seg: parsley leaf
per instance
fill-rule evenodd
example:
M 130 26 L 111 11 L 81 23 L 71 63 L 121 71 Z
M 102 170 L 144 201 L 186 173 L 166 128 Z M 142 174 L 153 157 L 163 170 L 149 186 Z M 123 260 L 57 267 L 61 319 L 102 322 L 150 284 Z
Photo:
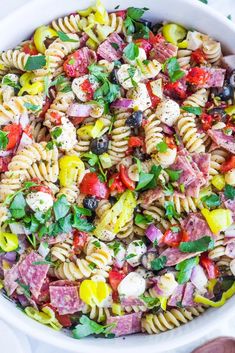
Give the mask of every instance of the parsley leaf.
M 227 17 L 227 19 L 232 20 L 232 15 L 230 13 Z
M 94 95 L 94 99 L 100 101 L 98 102 L 111 103 L 114 101 L 119 97 L 120 93 L 120 89 L 119 85 L 111 83 L 111 82 L 107 80 L 95 91 Z
M 170 221 L 173 218 L 179 218 L 179 214 L 176 212 L 175 207 L 173 202 L 169 201 L 166 201 L 164 205 L 166 212 L 165 211 L 165 215 Z
M 221 203 L 220 198 L 219 196 L 215 194 L 210 194 L 212 195 L 207 195 L 201 198 L 202 202 L 209 208 L 212 208 L 220 205 Z
M 26 72 L 27 71 L 31 71 L 43 68 L 46 64 L 46 59 L 45 55 L 38 55 L 36 56 L 29 56 L 26 63 L 24 68 Z
M 152 270 L 157 271 L 158 271 L 164 268 L 166 264 L 167 260 L 167 257 L 166 256 L 162 256 L 157 258 L 152 261 L 151 262 L 151 266 Z
M 137 58 L 139 54 L 139 47 L 134 43 L 132 42 L 128 44 L 125 48 L 123 52 L 127 59 L 128 58 L 129 60 L 133 60 Z
M 121 243 L 117 241 L 112 242 L 114 243 L 108 244 L 108 247 L 113 250 L 114 254 L 115 257 L 119 252 L 121 249 Z
M 197 115 L 201 115 L 202 113 L 202 109 L 199 107 L 183 106 L 180 108 L 192 114 Z
M 181 170 L 175 170 L 169 169 L 165 169 L 165 170 L 169 176 L 171 182 L 175 182 L 175 181 L 179 180 L 180 177 L 183 171 Z
M 127 10 L 127 17 L 128 15 L 131 19 L 136 20 L 142 19 L 141 18 L 145 12 L 146 10 L 147 12 L 148 8 L 141 8 L 129 7 Z
M 78 42 L 78 40 L 71 38 L 65 33 L 61 31 L 57 31 L 57 35 L 58 34 L 60 40 L 64 42 Z
M 153 217 L 149 215 L 136 214 L 135 219 L 135 224 L 149 224 L 153 221 Z
M 20 286 L 23 291 L 23 294 L 26 296 L 24 297 L 31 298 L 31 296 L 30 287 L 27 285 L 26 285 L 23 283 L 18 279 L 16 279 L 15 282 Z
M 138 297 L 146 304 L 149 309 L 151 309 L 155 307 L 160 305 L 160 302 L 158 298 L 156 298 L 148 296 L 146 296 L 142 295 Z
M 148 10 L 148 8 L 142 8 L 128 7 L 127 12 L 126 19 L 124 20 L 124 24 L 126 31 L 128 35 L 133 35 L 134 40 L 135 39 L 142 38 L 148 39 L 150 31 L 148 27 L 144 23 L 138 22 L 141 18 L 144 13 L 144 12 Z
M 6 132 L 1 130 L 0 131 L 0 150 L 5 150 L 9 140 L 7 136 L 8 134 L 7 130 Z
M 147 190 L 156 188 L 157 184 L 157 181 L 161 173 L 162 169 L 162 167 L 160 166 L 153 165 L 150 171 L 150 174 L 153 174 L 153 177 L 149 183 L 145 186 L 144 190 Z
M 159 143 L 156 145 L 157 150 L 162 153 L 166 152 L 168 148 L 168 146 L 166 142 L 163 141 Z
M 163 66 L 164 66 L 164 71 L 167 71 L 171 81 L 174 82 L 175 82 L 180 79 L 185 75 L 184 71 L 181 70 L 178 62 L 177 58 L 173 57 L 168 59 L 167 59 Z
M 22 192 L 19 192 L 14 198 L 9 208 L 12 216 L 13 217 L 16 219 L 18 219 L 23 218 L 26 214 L 25 212 L 26 202 Z
M 79 321 L 80 323 L 72 330 L 73 338 L 78 339 L 80 339 L 88 336 L 94 334 L 104 334 L 106 337 L 115 326 L 115 324 L 103 325 L 97 323 L 86 316 L 82 315 Z
M 227 184 L 224 189 L 224 196 L 228 199 L 234 200 L 235 196 L 235 188 L 232 186 L 228 184 Z
M 81 212 L 79 207 L 78 206 L 74 206 L 74 217 L 72 226 L 77 229 L 81 231 L 90 232 L 94 230 L 96 228 L 92 224 L 88 222 L 86 218 L 82 218 L 81 216 Z
M 135 22 L 135 32 L 133 36 L 133 39 L 141 39 L 139 38 L 149 39 L 150 31 L 149 27 L 144 23 L 140 22 Z
M 110 43 L 113 48 L 117 51 L 119 48 L 118 44 L 113 42 Z
M 36 112 L 40 110 L 42 108 L 38 105 L 35 105 L 28 102 L 25 102 L 24 105 L 26 109 L 32 111 L 32 112 Z
M 61 195 L 53 205 L 53 208 L 55 216 L 56 221 L 57 221 L 62 218 L 66 216 L 70 208 L 70 204 L 69 204 L 65 195 Z
M 51 131 L 51 134 L 52 138 L 57 139 L 62 133 L 62 128 L 60 127 L 56 127 L 55 129 Z
M 151 181 L 154 177 L 154 174 L 150 174 L 142 172 L 141 172 L 139 176 L 139 181 L 137 186 L 135 190 L 137 191 L 147 186 Z
M 183 242 L 181 242 L 179 246 L 180 251 L 183 252 L 190 253 L 199 252 L 203 252 L 213 248 L 214 246 L 214 240 L 209 236 L 205 236 L 195 241 Z
M 199 262 L 199 258 L 197 257 L 193 257 L 195 258 L 187 259 L 185 260 L 176 265 L 176 270 L 180 271 L 179 272 L 177 278 L 177 280 L 179 284 L 183 284 L 189 281 L 193 269 Z
M 208 4 L 208 0 L 198 0 L 205 4 Z
M 11 75 L 10 73 L 9 75 L 5 75 L 2 80 L 2 85 L 6 85 L 12 87 L 16 89 L 20 89 L 21 87 L 18 83 L 11 79 L 10 75 Z

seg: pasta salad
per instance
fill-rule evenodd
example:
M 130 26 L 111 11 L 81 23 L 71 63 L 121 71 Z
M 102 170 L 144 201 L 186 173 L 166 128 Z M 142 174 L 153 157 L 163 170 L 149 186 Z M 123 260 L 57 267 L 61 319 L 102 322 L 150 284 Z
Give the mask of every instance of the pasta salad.
M 150 334 L 157 334 L 184 324 L 203 313 L 208 307 L 221 307 L 235 292 L 235 138 L 235 105 L 234 101 L 235 69 L 231 63 L 231 56 L 223 56 L 220 43 L 208 35 L 175 23 L 151 23 L 148 19 L 148 9 L 131 7 L 121 10 L 117 7 L 109 13 L 99 0 L 94 6 L 75 12 L 36 29 L 31 37 L 14 48 L 0 53 L 0 173 L 0 285 L 2 294 L 15 303 L 29 317 L 56 330 L 64 329 L 77 339 L 92 335 L 115 337 L 142 332 Z

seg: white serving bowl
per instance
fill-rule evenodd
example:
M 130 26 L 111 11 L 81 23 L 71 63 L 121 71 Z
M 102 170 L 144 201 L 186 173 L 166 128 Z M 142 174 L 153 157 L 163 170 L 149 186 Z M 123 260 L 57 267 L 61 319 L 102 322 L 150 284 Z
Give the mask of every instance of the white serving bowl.
M 193 342 L 211 332 L 222 325 L 224 326 L 231 316 L 235 314 L 235 297 L 231 298 L 221 309 L 209 310 L 204 314 L 191 322 L 176 329 L 157 335 L 152 336 L 144 335 L 134 335 L 123 338 L 111 339 L 99 339 L 89 338 L 78 341 L 66 336 L 61 332 L 57 332 L 30 319 L 20 311 L 9 301 L 0 295 L 0 317 L 18 329 L 37 339 L 48 343 L 69 351 L 84 353 L 88 353 L 92 352 L 99 353 L 114 353 L 120 351 L 123 353 L 134 352 L 139 353 L 145 351 L 149 353 L 163 352 L 168 350 L 175 349 Z M 102 0 L 108 10 L 113 10 L 115 6 L 120 4 L 120 8 L 125 8 L 129 6 L 142 7 L 148 7 L 150 10 L 145 17 L 155 22 L 165 20 L 177 22 L 182 24 L 189 28 L 194 28 L 209 34 L 213 37 L 222 42 L 225 50 L 229 53 L 235 53 L 235 27 L 232 22 L 221 16 L 210 8 L 197 0 L 135 0 L 134 2 L 130 0 Z M 21 40 L 28 38 L 36 27 L 49 22 L 55 18 L 73 12 L 77 9 L 81 9 L 85 8 L 94 2 L 90 0 L 82 0 L 78 1 L 70 0 L 34 0 L 18 10 L 0 22 L 0 50 L 5 50 L 13 47 L 18 44 Z

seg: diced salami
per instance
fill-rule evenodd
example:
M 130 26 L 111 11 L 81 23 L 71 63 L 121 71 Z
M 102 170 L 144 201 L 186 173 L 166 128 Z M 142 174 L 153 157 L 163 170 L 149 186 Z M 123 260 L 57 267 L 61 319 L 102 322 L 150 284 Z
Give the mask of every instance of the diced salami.
M 209 153 L 193 153 L 192 156 L 193 162 L 197 165 L 199 169 L 202 173 L 206 183 L 207 182 L 208 182 L 209 177 L 209 173 L 211 156 Z
M 18 285 L 16 281 L 19 279 L 20 279 L 19 268 L 19 264 L 16 264 L 8 270 L 5 271 L 4 278 L 4 286 L 6 290 L 8 295 L 11 295 L 16 289 Z
M 140 202 L 147 206 L 149 205 L 160 198 L 165 196 L 164 191 L 162 188 L 158 187 L 157 188 L 148 190 L 143 192 L 141 195 L 140 200 Z M 186 196 L 182 193 L 175 191 L 174 190 L 174 194 L 171 196 L 176 196 L 182 199 L 186 198 L 184 197 Z
M 212 130 L 212 129 L 207 131 L 208 134 L 211 138 L 217 145 L 234 154 L 235 154 L 235 141 L 234 136 L 229 136 L 225 134 L 221 131 L 217 130 Z
M 99 45 L 97 52 L 102 58 L 110 62 L 117 60 L 119 60 L 122 56 L 123 51 L 123 47 L 124 43 L 122 39 L 117 33 L 113 33 L 108 37 L 109 38 Z M 115 47 L 115 43 L 118 47 L 118 48 Z
M 169 299 L 167 303 L 168 306 L 177 307 L 182 301 L 183 294 L 184 292 L 185 286 L 183 283 L 182 285 L 178 285 L 177 287 Z
M 183 296 L 182 302 L 182 306 L 187 307 L 194 306 L 195 304 L 193 297 L 195 289 L 194 285 L 190 282 L 186 283 L 186 284 Z
M 45 260 L 44 259 L 44 258 L 36 253 L 37 252 L 32 251 L 19 265 L 19 272 L 21 277 L 24 284 L 28 285 L 33 296 L 37 299 L 39 295 L 45 279 L 47 275 L 49 269 L 49 265 L 45 264 L 41 265 L 37 265 L 33 263 L 38 262 Z
M 172 44 L 165 41 L 160 41 L 159 43 L 155 44 L 152 50 L 151 51 L 151 58 L 153 58 L 157 60 L 161 63 L 163 63 L 168 59 L 176 56 L 178 51 L 178 47 Z
M 235 257 L 235 243 L 234 241 L 229 243 L 228 243 L 225 249 L 225 255 L 227 255 L 229 257 L 234 259 Z
M 121 298 L 121 303 L 124 307 L 129 306 L 146 306 L 144 302 L 138 298 L 134 297 L 123 297 L 125 298 Z
M 161 253 L 161 257 L 165 255 L 167 259 L 166 266 L 174 266 L 179 263 L 185 260 L 196 256 L 199 253 L 183 253 L 177 248 L 168 248 Z
M 113 323 L 117 325 L 110 331 L 115 334 L 116 337 L 127 335 L 140 332 L 141 330 L 141 320 L 142 314 L 141 312 L 139 313 L 134 313 L 121 316 L 109 317 L 107 319 L 107 324 L 111 324 Z
M 171 169 L 176 170 L 182 170 L 182 172 L 181 174 L 178 182 L 186 187 L 192 183 L 192 182 L 196 181 L 197 177 L 196 173 L 195 172 L 187 158 L 184 156 L 178 155 L 175 162 L 171 167 Z
M 214 237 L 214 236 L 209 227 L 206 221 L 200 213 L 192 213 L 188 215 L 188 217 L 182 222 L 182 226 L 189 236 L 190 240 L 190 241 L 194 241 L 206 236 Z
M 231 210 L 234 215 L 235 215 L 235 200 L 228 199 L 224 201 L 224 205 L 227 209 Z
M 201 87 L 203 88 L 219 87 L 223 87 L 224 83 L 225 75 L 226 71 L 225 69 L 217 68 L 205 68 L 203 69 L 209 73 L 209 78 L 206 83 Z
M 55 307 L 60 315 L 71 314 L 77 312 L 83 308 L 84 306 L 78 295 L 78 286 L 61 286 L 51 285 L 49 289 L 50 294 L 50 298 L 52 306 Z

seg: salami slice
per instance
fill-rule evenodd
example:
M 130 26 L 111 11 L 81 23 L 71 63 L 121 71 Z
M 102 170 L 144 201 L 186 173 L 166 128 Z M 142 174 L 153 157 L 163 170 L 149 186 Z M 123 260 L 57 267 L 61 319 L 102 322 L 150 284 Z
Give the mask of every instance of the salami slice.
M 5 270 L 4 282 L 4 286 L 6 290 L 8 295 L 14 294 L 13 293 L 16 289 L 18 285 L 16 281 L 18 280 L 20 276 L 19 271 L 19 264 L 15 264 L 13 267 L 6 271 Z
M 193 298 L 195 289 L 194 285 L 190 282 L 188 282 L 185 287 L 185 288 L 182 301 L 182 305 L 185 307 L 195 306 L 195 303 Z
M 113 323 L 117 325 L 110 331 L 115 334 L 116 337 L 127 335 L 140 332 L 141 330 L 141 320 L 142 314 L 141 312 L 139 313 L 135 313 L 129 314 L 122 316 L 109 317 L 107 320 L 107 324 L 111 324 Z
M 161 257 L 165 255 L 167 259 L 166 266 L 174 266 L 179 263 L 187 259 L 197 256 L 200 253 L 183 253 L 177 248 L 168 248 L 161 253 Z
M 234 154 L 235 154 L 235 141 L 233 136 L 230 136 L 225 134 L 221 131 L 217 130 L 211 130 L 208 130 L 208 134 L 211 138 L 217 145 Z
M 214 236 L 209 227 L 207 223 L 203 217 L 200 213 L 192 213 L 182 222 L 182 226 L 189 236 L 190 237 L 190 241 L 194 241 L 199 239 L 205 236 L 209 236 L 213 238 Z
M 106 60 L 111 62 L 117 60 L 118 60 L 122 57 L 123 49 L 123 45 L 124 43 L 122 39 L 117 33 L 114 33 L 110 35 L 108 39 L 103 42 L 103 43 L 99 45 L 97 52 L 102 58 Z M 117 47 L 117 49 L 115 45 L 119 46 Z
M 179 285 L 178 285 L 173 293 L 169 299 L 167 303 L 168 306 L 176 307 L 181 303 L 183 295 L 185 289 L 185 285 L 183 284 Z
M 50 295 L 51 305 L 56 308 L 59 314 L 62 315 L 68 314 L 72 314 L 79 311 L 83 309 L 84 305 L 80 299 L 78 293 L 78 286 L 71 286 L 69 285 L 65 286 L 61 286 L 51 285 L 49 289 Z

